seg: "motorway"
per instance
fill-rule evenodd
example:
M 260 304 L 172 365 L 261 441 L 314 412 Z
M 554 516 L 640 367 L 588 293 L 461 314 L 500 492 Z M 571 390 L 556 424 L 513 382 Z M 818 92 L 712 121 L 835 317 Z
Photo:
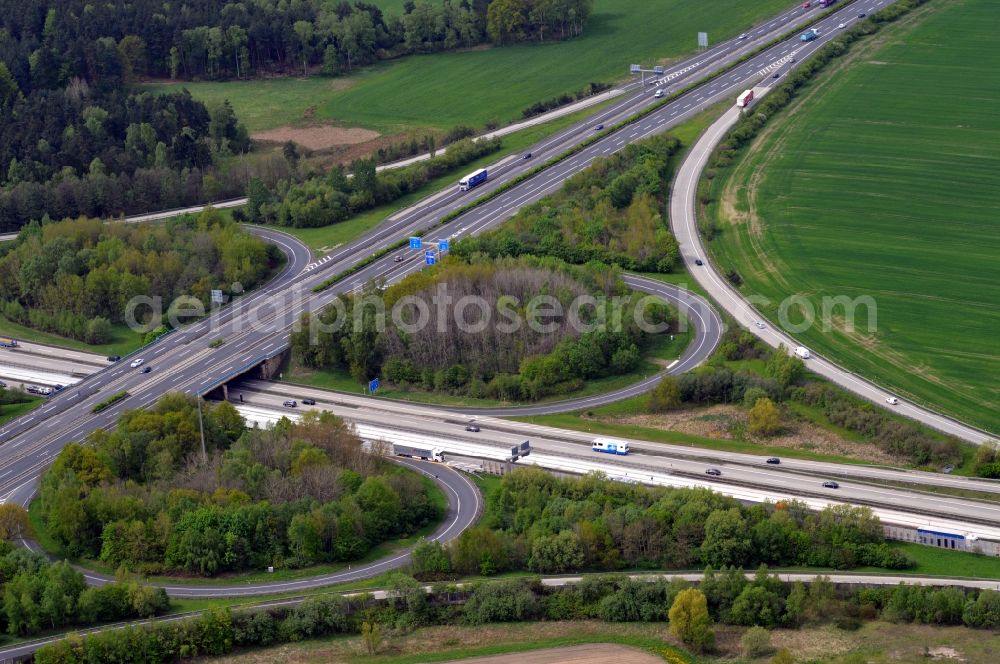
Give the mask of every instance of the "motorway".
M 127 369 L 125 362 L 100 372 L 49 401 L 44 408 L 9 424 L 4 431 L 0 460 L 0 499 L 25 503 L 30 499 L 38 474 L 65 443 L 84 438 L 94 427 L 108 427 L 124 409 L 148 406 L 166 391 L 179 390 L 198 395 L 271 355 L 286 342 L 288 332 L 304 311 L 316 311 L 344 291 L 357 289 L 370 280 L 396 281 L 424 266 L 412 252 L 403 252 L 407 260 L 397 264 L 390 255 L 365 266 L 345 282 L 317 294 L 311 291 L 314 285 L 403 238 L 434 225 L 441 216 L 531 170 L 535 159 L 550 158 L 594 136 L 592 122 L 612 124 L 660 101 L 645 89 L 598 113 L 594 119 L 558 133 L 532 148 L 534 160 L 508 159 L 492 169 L 492 179 L 473 192 L 445 191 L 391 217 L 379 227 L 318 261 L 308 263 L 308 250 L 275 230 L 263 229 L 256 231 L 275 240 L 290 257 L 285 272 L 264 290 L 247 296 L 208 319 L 173 333 L 140 352 L 153 371 L 146 376 Z M 735 73 L 705 83 L 620 130 L 604 135 L 570 158 L 565 159 L 449 223 L 449 237 L 459 237 L 493 228 L 524 206 L 558 189 L 565 179 L 598 158 L 619 151 L 628 142 L 662 132 L 754 82 L 793 52 L 812 52 L 818 42 L 801 45 L 794 38 L 771 47 L 741 64 Z M 677 86 L 711 68 L 740 57 L 750 47 L 748 43 L 782 32 L 789 22 L 800 21 L 804 10 L 795 8 L 756 32 L 750 40 L 729 42 L 668 74 L 670 85 Z M 131 395 L 95 416 L 92 406 L 123 389 Z M 220 348 L 208 349 L 208 342 L 221 337 L 226 341 Z M 822 27 L 839 20 L 835 16 L 822 20 Z
M 365 282 L 377 279 L 392 283 L 424 267 L 417 254 L 402 250 L 402 263 L 388 255 L 369 264 L 344 281 L 318 294 L 312 287 L 406 236 L 433 226 L 441 216 L 529 171 L 539 158 L 550 158 L 596 135 L 597 141 L 452 221 L 445 231 L 427 236 L 459 238 L 493 228 L 527 205 L 558 189 L 567 178 L 603 156 L 617 152 L 628 143 L 662 132 L 743 89 L 757 85 L 772 72 L 781 72 L 825 43 L 836 33 L 835 24 L 849 20 L 861 8 L 875 8 L 888 3 L 884 0 L 851 4 L 816 24 L 821 37 L 805 44 L 794 36 L 764 50 L 729 72 L 655 108 L 651 113 L 617 131 L 597 135 L 590 128 L 596 123 L 610 125 L 657 103 L 648 89 L 634 93 L 589 120 L 554 135 L 531 149 L 536 160 L 508 158 L 491 168 L 491 180 L 473 192 L 444 191 L 395 216 L 365 236 L 314 262 L 304 246 L 274 230 L 255 230 L 278 244 L 289 255 L 288 266 L 272 283 L 202 321 L 172 333 L 138 353 L 154 371 L 146 376 L 128 368 L 127 359 L 98 373 L 49 401 L 43 408 L 10 424 L 0 436 L 0 499 L 28 504 L 39 474 L 66 442 L 83 439 L 94 428 L 111 426 L 122 410 L 150 405 L 168 390 L 200 394 L 252 367 L 287 344 L 287 334 L 302 312 L 317 310 L 343 292 L 360 289 Z M 754 41 L 759 42 L 786 29 L 788 22 L 800 19 L 804 10 L 796 9 L 784 14 L 785 19 L 760 28 L 748 41 L 724 44 L 715 60 L 704 54 L 665 77 L 668 92 L 738 57 Z M 982 521 L 994 523 L 993 507 L 937 497 L 925 501 L 951 517 L 983 514 Z M 121 390 L 127 390 L 130 396 L 95 416 L 90 410 L 94 404 Z M 752 471 L 724 469 L 726 478 L 751 481 L 738 473 Z M 661 469 L 652 472 L 672 482 L 681 476 Z M 735 485 L 711 482 L 712 487 L 733 492 Z M 870 487 L 858 486 L 849 488 L 871 497 Z M 215 338 L 226 342 L 215 350 L 207 346 Z M 877 499 L 900 500 L 888 490 Z M 302 584 L 319 585 L 329 581 L 303 580 Z M 642 462 L 657 462 L 652 454 Z M 826 505 L 828 498 L 811 498 Z M 602 460 L 605 469 L 613 464 Z
M 299 418 L 299 411 L 281 406 L 285 399 L 308 396 L 317 400 L 317 406 L 353 422 L 362 439 L 441 449 L 448 455 L 501 461 L 510 456 L 511 447 L 529 439 L 533 453 L 519 463 L 578 475 L 599 471 L 614 479 L 664 486 L 706 488 L 752 503 L 797 499 L 818 510 L 829 504 L 869 505 L 885 523 L 955 532 L 1000 542 L 1000 503 L 968 499 L 885 485 L 886 481 L 939 485 L 970 489 L 981 486 L 991 493 L 1000 492 L 1000 483 L 876 467 L 790 460 L 777 465 L 766 464 L 763 456 L 741 455 L 629 440 L 632 451 L 628 456 L 607 456 L 590 451 L 591 434 L 491 418 L 476 418 L 480 432 L 465 432 L 466 420 L 453 413 L 420 406 L 375 405 L 356 397 L 256 381 L 246 381 L 233 385 L 245 401 L 233 404 L 249 422 L 266 427 L 282 417 Z M 839 489 L 823 488 L 823 481 L 837 477 Z M 718 477 L 706 475 L 708 467 L 721 471 Z
M 230 396 L 236 406 L 241 394 L 245 405 L 262 409 L 260 421 L 297 413 L 282 406 L 284 400 L 310 398 L 316 400 L 316 408 L 333 412 L 352 422 L 377 425 L 429 435 L 454 437 L 469 442 L 492 442 L 507 451 L 513 443 L 529 438 L 534 446 L 550 445 L 560 453 L 579 456 L 583 445 L 583 454 L 588 457 L 593 434 L 500 418 L 507 413 L 500 410 L 500 416 L 486 417 L 471 409 L 458 409 L 407 402 L 374 399 L 316 388 L 243 378 L 231 385 Z M 1000 495 L 1000 481 L 866 464 L 845 464 L 784 457 L 777 466 L 764 464 L 764 456 L 624 438 L 628 441 L 633 452 L 676 460 L 691 460 L 701 464 L 690 467 L 693 473 L 700 476 L 708 464 L 723 470 L 723 478 L 730 475 L 728 468 L 752 467 L 755 472 L 769 472 L 782 479 L 758 481 L 753 477 L 746 477 L 748 484 L 765 484 L 788 490 L 788 477 L 796 474 L 809 479 L 802 486 L 814 487 L 821 478 L 849 479 L 876 485 L 906 484 L 918 489 L 922 486 Z M 483 431 L 477 433 L 464 433 L 464 424 L 474 418 Z M 615 458 L 616 462 L 627 460 Z

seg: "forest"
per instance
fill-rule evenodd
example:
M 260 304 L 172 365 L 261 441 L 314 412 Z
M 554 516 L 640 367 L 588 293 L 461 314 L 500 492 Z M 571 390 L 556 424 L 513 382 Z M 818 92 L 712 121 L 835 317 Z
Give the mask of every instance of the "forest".
M 102 217 L 178 207 L 240 195 L 251 178 L 260 178 L 269 188 L 290 175 L 287 165 L 274 158 L 235 163 L 231 158 L 250 150 L 249 136 L 227 102 L 210 109 L 184 92 L 162 95 L 141 92 L 135 86 L 150 77 L 221 80 L 279 73 L 308 73 L 318 65 L 329 76 L 381 59 L 472 46 L 490 40 L 498 44 L 533 39 L 567 38 L 581 33 L 593 0 L 473 0 L 406 3 L 403 15 L 385 14 L 373 4 L 327 3 L 319 0 L 183 3 L 180 9 L 163 0 L 95 4 L 82 0 L 30 2 L 1 4 L 0 21 L 0 132 L 0 232 L 15 231 L 31 220 L 85 216 Z
M 402 168 L 376 172 L 376 158 L 358 159 L 353 161 L 350 168 L 351 178 L 342 166 L 336 165 L 326 173 L 301 180 L 282 179 L 270 190 L 261 179 L 252 179 L 248 188 L 247 218 L 256 223 L 273 223 L 281 226 L 302 227 L 325 226 L 343 221 L 358 213 L 398 199 L 421 188 L 431 180 L 459 167 L 500 150 L 501 138 L 471 140 L 467 138 L 450 143 L 446 150 L 430 159 Z
M 655 488 L 617 482 L 595 475 L 578 478 L 558 478 L 537 468 L 521 469 L 503 477 L 500 487 L 487 496 L 485 519 L 446 547 L 428 541 L 418 546 L 413 555 L 413 573 L 420 579 L 443 579 L 455 576 L 496 574 L 514 570 L 528 570 L 543 574 L 632 569 L 685 569 L 704 567 L 804 566 L 849 569 L 863 565 L 903 569 L 913 565 L 906 556 L 885 542 L 881 525 L 869 508 L 837 504 L 815 513 L 796 501 L 745 506 L 735 499 L 704 489 Z
M 73 77 L 94 82 L 135 82 L 150 77 L 221 79 L 250 77 L 257 74 L 307 70 L 320 65 L 329 73 L 337 73 L 381 59 L 473 46 L 489 41 L 499 44 L 528 40 L 564 39 L 581 34 L 592 9 L 592 0 L 448 0 L 406 2 L 401 13 L 386 13 L 372 3 L 322 0 L 256 0 L 248 3 L 225 0 L 174 3 L 163 0 L 136 0 L 126 3 L 91 3 L 86 0 L 29 0 L 25 2 L 3 2 L 0 17 L 0 56 L 21 92 L 64 87 Z
M 284 420 L 271 429 L 246 431 L 242 417 L 227 403 L 203 406 L 206 447 L 202 454 L 196 398 L 170 393 L 149 410 L 128 411 L 121 416 L 113 433 L 97 429 L 83 445 L 67 445 L 42 479 L 37 506 L 47 535 L 70 556 L 98 559 L 109 566 L 147 573 L 178 572 L 207 576 L 273 567 L 284 568 L 359 559 L 376 545 L 399 536 L 412 534 L 440 518 L 439 508 L 421 478 L 383 460 L 379 454 L 366 451 L 352 429 L 334 415 L 309 412 L 298 425 Z
M 0 542 L 0 591 L 2 595 L 2 609 L 0 617 L 4 632 L 14 636 L 23 637 L 54 629 L 137 618 L 149 618 L 163 613 L 171 607 L 165 590 L 143 585 L 137 581 L 119 581 L 99 587 L 87 587 L 83 574 L 64 561 L 52 563 L 43 554 L 15 547 L 10 542 Z
M 559 191 L 530 206 L 522 207 L 516 215 L 497 229 L 456 243 L 453 252 L 461 256 L 483 253 L 492 256 L 518 256 L 526 254 L 553 256 L 574 264 L 598 261 L 628 270 L 666 273 L 673 270 L 679 261 L 679 247 L 670 231 L 666 215 L 666 206 L 670 177 L 670 158 L 680 147 L 679 140 L 667 134 L 627 145 L 613 156 L 596 160 L 593 165 L 568 179 Z
M 317 315 L 305 314 L 290 340 L 294 360 L 309 368 L 348 370 L 358 382 L 378 377 L 397 385 L 512 401 L 530 400 L 581 388 L 585 380 L 628 373 L 637 367 L 648 336 L 637 324 L 637 308 L 642 310 L 646 321 L 668 328 L 677 321 L 666 305 L 643 302 L 641 296 L 624 288 L 617 271 L 602 265 L 570 266 L 557 259 L 528 256 L 493 260 L 478 255 L 465 259 L 447 258 L 435 268 L 415 273 L 384 291 L 371 284 L 363 293 L 344 295 Z M 551 297 L 562 309 L 542 321 L 552 329 L 532 324 L 530 301 L 539 296 Z M 388 316 L 400 302 L 399 322 L 379 328 L 379 313 L 369 304 L 372 299 L 383 304 Z M 596 305 L 579 308 L 580 321 L 591 330 L 578 329 L 572 317 L 574 299 L 593 296 Z M 432 306 L 439 294 L 456 304 L 468 297 L 481 298 L 482 307 Z M 420 309 L 410 305 L 412 297 L 426 305 L 429 317 L 419 327 Z
M 124 322 L 128 302 L 135 296 L 162 297 L 165 305 L 181 294 L 198 298 L 208 311 L 211 289 L 221 289 L 228 293 L 235 282 L 247 291 L 260 284 L 283 259 L 276 248 L 257 239 L 216 210 L 208 209 L 196 216 L 177 217 L 161 224 L 117 224 L 88 218 L 28 226 L 15 242 L 0 244 L 0 312 L 8 319 L 40 330 L 53 332 L 97 345 L 110 339 L 112 325 Z
M 826 577 L 818 576 L 809 582 L 784 583 L 764 565 L 748 580 L 743 570 L 706 570 L 706 577 L 699 585 L 663 578 L 634 579 L 623 575 L 587 576 L 578 583 L 561 586 L 544 585 L 539 578 L 515 578 L 466 584 L 435 584 L 428 593 L 420 582 L 396 572 L 383 579 L 389 596 L 381 601 L 365 595 L 348 598 L 335 594 L 309 598 L 299 604 L 256 609 L 208 611 L 196 618 L 70 638 L 43 647 L 36 655 L 35 664 L 83 664 L 87 662 L 134 661 L 158 664 L 209 655 L 219 656 L 238 649 L 251 649 L 333 635 L 360 635 L 357 646 L 373 656 L 391 650 L 386 638 L 430 625 L 471 625 L 596 619 L 611 623 L 643 622 L 669 625 L 670 631 L 688 649 L 714 653 L 716 623 L 745 627 L 738 644 L 744 661 L 772 653 L 770 628 L 824 627 L 856 631 L 865 621 L 882 620 L 898 624 L 964 625 L 974 629 L 994 630 L 1000 627 L 1000 592 L 991 589 L 935 588 L 909 584 L 841 591 Z M 655 649 L 667 661 L 679 664 L 698 661 L 665 639 Z M 787 649 L 781 649 L 772 661 L 796 662 Z

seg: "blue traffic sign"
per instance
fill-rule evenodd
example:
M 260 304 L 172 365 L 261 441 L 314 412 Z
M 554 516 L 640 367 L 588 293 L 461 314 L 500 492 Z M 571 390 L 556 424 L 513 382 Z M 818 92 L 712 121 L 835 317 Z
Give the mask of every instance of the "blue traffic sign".
M 417 236 L 409 237 L 409 249 L 422 249 L 422 238 Z
M 438 247 L 439 251 L 444 252 L 449 251 L 449 239 L 438 240 Z
M 380 385 L 380 381 L 377 377 L 369 382 L 369 393 L 375 393 L 379 389 Z
M 425 251 L 425 261 L 427 265 L 435 265 L 437 261 L 437 257 L 434 251 Z

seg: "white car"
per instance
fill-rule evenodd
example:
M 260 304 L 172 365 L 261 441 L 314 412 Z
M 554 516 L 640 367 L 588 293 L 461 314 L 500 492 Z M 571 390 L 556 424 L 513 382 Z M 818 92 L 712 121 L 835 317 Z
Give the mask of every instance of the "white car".
M 657 98 L 662 98 L 664 93 L 662 89 L 657 89 L 653 95 Z
M 755 324 L 757 328 L 761 329 L 765 329 L 765 324 L 761 321 L 757 320 L 759 321 L 755 321 Z
M 898 398 L 894 397 L 887 397 L 885 400 L 887 404 L 892 405 L 898 405 L 899 401 Z
M 838 29 L 842 29 L 845 28 L 846 23 L 841 23 L 838 25 Z
M 144 359 L 140 358 L 139 358 L 135 360 L 130 363 L 131 368 L 136 368 L 140 366 L 144 363 Z

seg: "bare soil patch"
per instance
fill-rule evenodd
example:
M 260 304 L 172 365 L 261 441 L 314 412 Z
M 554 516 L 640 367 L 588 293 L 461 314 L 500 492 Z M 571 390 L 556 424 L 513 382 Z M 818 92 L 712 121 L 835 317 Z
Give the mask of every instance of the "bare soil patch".
M 325 150 L 338 147 L 356 145 L 369 142 L 379 138 L 379 133 L 368 129 L 353 127 L 348 128 L 325 125 L 317 125 L 306 127 L 281 127 L 252 134 L 254 140 L 281 143 L 292 141 L 310 150 Z
M 822 454 L 849 457 L 880 464 L 899 464 L 903 461 L 880 450 L 876 445 L 848 440 L 815 424 L 786 417 L 784 431 L 773 437 L 759 440 L 740 435 L 746 430 L 747 412 L 739 407 L 730 405 L 717 405 L 706 407 L 686 409 L 662 414 L 648 414 L 598 418 L 602 421 L 680 432 L 707 438 L 726 440 L 747 440 L 770 446 L 802 450 Z
M 455 660 L 456 664 L 603 664 L 614 661 L 618 664 L 662 664 L 662 659 L 643 651 L 621 645 L 603 644 L 587 644 L 581 645 L 502 655 L 478 657 Z

